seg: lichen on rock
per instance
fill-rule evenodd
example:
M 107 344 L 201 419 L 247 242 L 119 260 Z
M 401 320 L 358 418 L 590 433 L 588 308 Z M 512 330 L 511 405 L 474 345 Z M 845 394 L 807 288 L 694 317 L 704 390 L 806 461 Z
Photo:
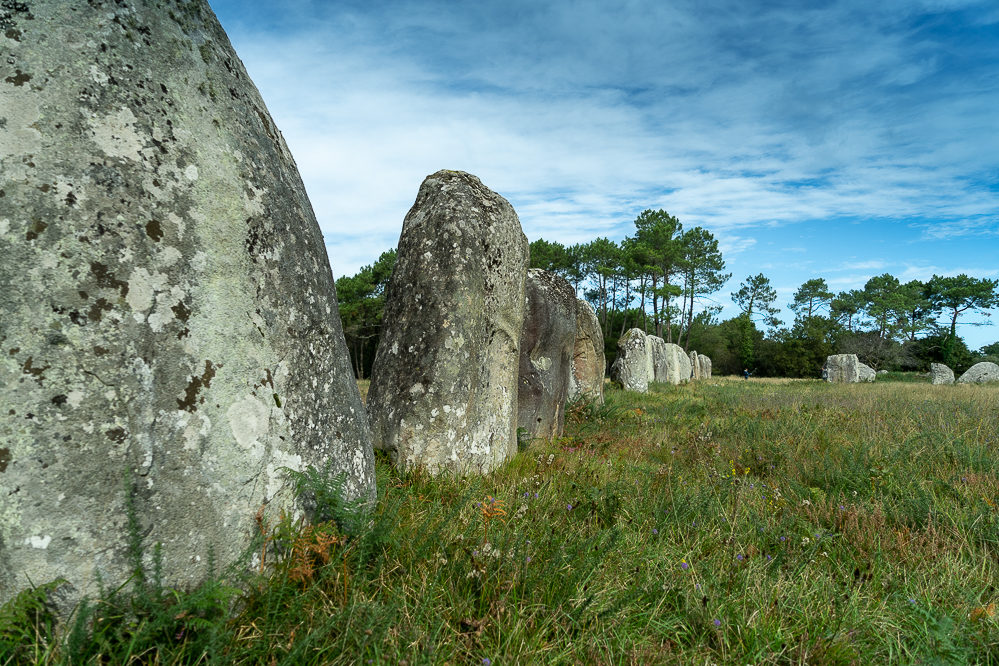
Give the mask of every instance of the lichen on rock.
M 398 248 L 398 258 L 387 289 L 381 339 L 372 370 L 368 402 L 374 445 L 390 452 L 399 468 L 422 467 L 433 473 L 488 473 L 516 453 L 517 387 L 520 336 L 524 317 L 528 245 L 513 207 L 503 198 L 485 187 L 477 177 L 463 172 L 444 170 L 426 177 L 404 222 Z
M 78 595 L 96 592 L 96 577 L 113 586 L 129 577 L 125 505 L 132 503 L 147 550 L 162 542 L 164 583 L 180 586 L 200 580 L 210 550 L 221 564 L 233 561 L 250 541 L 256 509 L 294 511 L 284 469 L 314 465 L 344 476 L 349 497 L 370 500 L 374 494 L 373 461 L 366 418 L 347 358 L 324 242 L 293 160 L 226 36 L 206 2 L 71 3 L 39 0 L 26 12 L 12 12 L 0 37 L 11 76 L 0 76 L 0 281 L 0 447 L 5 451 L 0 476 L 0 602 L 29 584 L 66 577 Z

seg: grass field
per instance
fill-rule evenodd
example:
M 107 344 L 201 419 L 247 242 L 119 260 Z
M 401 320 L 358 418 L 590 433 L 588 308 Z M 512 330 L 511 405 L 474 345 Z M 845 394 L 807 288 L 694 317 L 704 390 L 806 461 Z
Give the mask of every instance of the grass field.
M 69 637 L 56 641 L 48 628 L 31 628 L 30 598 L 5 610 L 9 663 L 94 662 L 308 664 L 500 664 L 653 663 L 796 664 L 999 663 L 999 386 L 944 386 L 899 382 L 854 385 L 722 378 L 680 387 L 655 386 L 647 395 L 609 389 L 604 407 L 572 405 L 564 439 L 534 444 L 491 477 L 464 480 L 399 474 L 379 458 L 379 502 L 369 523 L 348 535 L 332 521 L 305 528 L 286 523 L 269 527 L 269 546 L 285 558 L 263 575 L 214 583 L 182 596 L 149 585 L 104 601 Z M 308 483 L 322 494 L 321 478 Z

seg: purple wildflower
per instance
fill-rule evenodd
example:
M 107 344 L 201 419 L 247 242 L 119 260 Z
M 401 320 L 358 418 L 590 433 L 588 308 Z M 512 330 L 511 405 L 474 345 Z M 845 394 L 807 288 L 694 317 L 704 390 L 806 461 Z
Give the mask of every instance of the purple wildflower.
M 716 618 L 713 621 L 714 626 L 719 627 L 721 626 L 721 620 Z

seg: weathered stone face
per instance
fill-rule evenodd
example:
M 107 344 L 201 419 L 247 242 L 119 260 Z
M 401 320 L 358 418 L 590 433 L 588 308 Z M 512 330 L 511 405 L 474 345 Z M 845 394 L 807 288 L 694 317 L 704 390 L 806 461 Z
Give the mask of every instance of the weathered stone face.
M 959 383 L 978 383 L 999 382 L 999 365 L 988 361 L 977 363 L 967 370 L 957 381 Z
M 863 363 L 858 363 L 858 381 L 863 382 L 874 382 L 876 378 L 876 372 L 869 366 Z
M 701 354 L 698 355 L 699 373 L 701 379 L 710 379 L 712 376 L 712 362 L 709 356 Z
M 691 366 L 691 380 L 697 380 L 701 379 L 701 368 L 699 362 L 699 354 L 695 351 L 691 351 L 689 354 L 689 358 Z
M 0 414 L 0 603 L 30 584 L 66 577 L 79 595 L 96 593 L 95 575 L 111 588 L 129 577 L 126 505 L 133 507 L 148 557 L 157 541 L 162 543 L 164 584 L 180 587 L 202 578 L 210 549 L 221 565 L 241 554 L 255 529 L 253 515 L 266 502 L 268 514 L 294 510 L 283 468 L 332 465 L 332 473 L 345 475 L 350 498 L 374 498 L 373 459 L 366 419 L 347 358 L 324 241 L 290 153 L 211 10 L 205 2 L 80 3 L 40 0 L 11 8 L 0 37 L 4 58 L 0 80 Z
M 574 289 L 565 279 L 547 271 L 532 269 L 527 272 L 526 291 L 526 308 L 520 343 L 520 359 L 518 393 L 518 428 L 530 438 L 550 439 L 561 436 L 564 428 L 565 406 L 568 396 L 576 334 L 577 300 Z
M 668 343 L 656 336 L 647 336 L 647 343 L 650 355 L 654 381 L 676 385 L 689 381 L 692 373 L 690 358 L 679 345 Z
M 930 374 L 931 384 L 936 385 L 951 384 L 955 383 L 955 376 L 953 370 L 944 364 L 936 363 L 930 363 Z
M 600 324 L 592 307 L 585 300 L 577 299 L 577 314 L 575 339 L 569 393 L 569 400 L 584 396 L 602 405 L 604 401 L 603 389 L 606 360 L 604 350 L 604 340 Z
M 859 363 L 856 354 L 840 354 L 828 356 L 826 362 L 827 375 L 826 380 L 832 383 L 856 383 L 860 380 L 859 367 Z
M 403 224 L 396 265 L 388 287 L 381 339 L 373 367 L 368 403 L 375 446 L 390 451 L 399 467 L 422 466 L 432 472 L 489 473 L 516 452 L 517 392 L 520 338 L 524 317 L 528 245 L 513 207 L 469 173 L 442 170 L 426 178 Z
M 647 392 L 649 383 L 653 379 L 650 375 L 650 366 L 647 336 L 641 329 L 634 328 L 629 330 L 618 340 L 618 355 L 611 369 L 611 378 L 626 390 L 641 392 Z

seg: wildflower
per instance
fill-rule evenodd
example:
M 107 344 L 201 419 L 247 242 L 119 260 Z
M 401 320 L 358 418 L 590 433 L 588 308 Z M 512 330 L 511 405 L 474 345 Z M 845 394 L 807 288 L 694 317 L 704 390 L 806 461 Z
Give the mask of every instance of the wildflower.
M 771 555 L 767 554 L 766 557 L 766 558 L 768 561 L 772 560 L 772 559 Z
M 839 505 L 839 509 L 842 511 L 845 511 L 846 509 L 847 508 L 843 505 Z
M 780 540 L 782 542 L 786 541 L 786 537 L 781 535 Z
M 909 598 L 908 601 L 910 604 L 914 605 L 916 604 L 916 600 L 913 598 Z
M 737 560 L 741 562 L 742 560 L 743 562 L 744 558 L 743 554 L 737 554 L 736 557 Z
M 570 502 L 568 505 L 567 503 L 567 510 L 570 511 L 572 510 L 573 506 Z
M 686 570 L 689 568 L 689 564 L 685 561 L 681 559 L 680 567 L 681 569 Z
M 658 529 L 654 528 L 652 530 L 652 534 L 655 535 L 659 534 L 658 533 Z
M 492 660 L 487 657 L 483 658 L 481 663 L 485 666 L 491 666 L 491 661 Z
M 811 505 L 811 502 L 807 499 L 802 500 L 802 506 L 807 506 Z
M 532 560 L 533 559 L 529 556 L 528 555 L 525 559 L 525 563 L 530 563 Z
M 721 620 L 716 618 L 713 621 L 714 626 L 716 627 L 720 627 L 721 625 Z
M 808 545 L 810 542 L 810 538 L 808 537 L 803 537 L 801 543 L 802 546 Z

